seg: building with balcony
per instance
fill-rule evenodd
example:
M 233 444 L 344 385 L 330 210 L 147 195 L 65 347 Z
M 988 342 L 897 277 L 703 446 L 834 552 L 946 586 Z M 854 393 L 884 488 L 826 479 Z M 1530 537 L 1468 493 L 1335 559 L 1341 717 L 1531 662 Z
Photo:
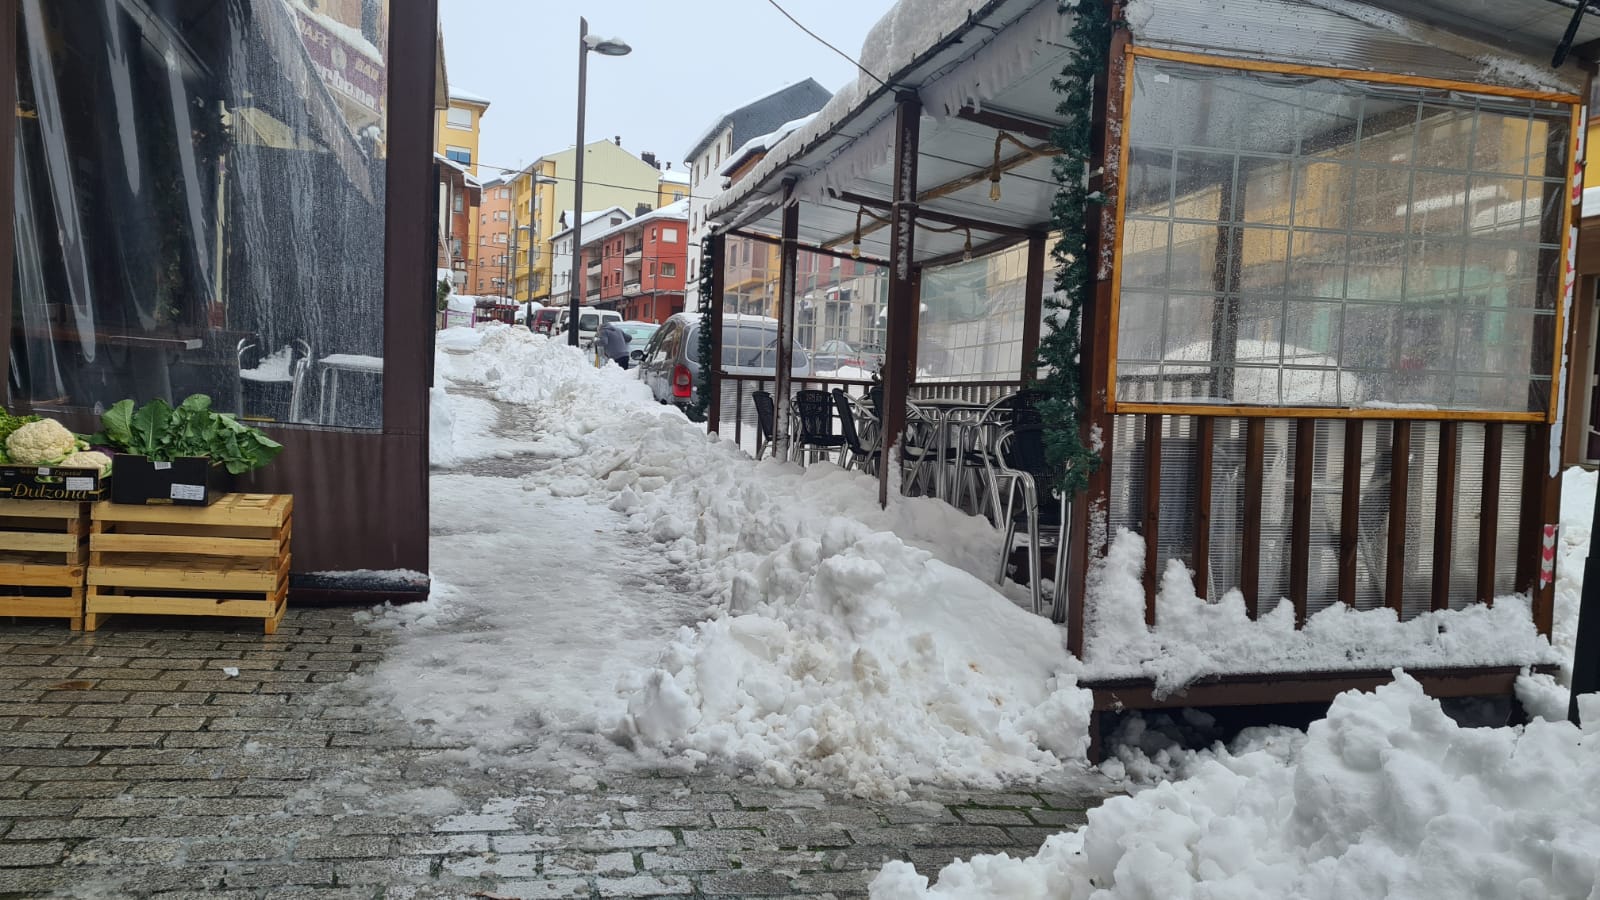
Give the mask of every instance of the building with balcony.
M 551 288 L 547 295 L 547 305 L 556 305 L 568 302 L 572 291 L 571 270 L 573 230 L 568 224 L 573 214 L 569 211 L 557 216 L 557 224 L 560 228 L 549 241 L 550 257 L 554 262 L 551 278 Z M 585 229 L 593 229 L 595 233 L 612 228 L 630 219 L 629 213 L 619 205 L 605 209 L 585 212 L 583 222 Z M 586 261 L 582 267 L 586 276 L 590 268 Z M 587 302 L 587 284 L 583 300 Z
M 709 231 L 705 207 L 710 200 L 723 190 L 725 178 L 720 172 L 734 153 L 753 139 L 779 129 L 786 124 L 815 113 L 832 98 L 830 92 L 814 79 L 809 78 L 774 91 L 722 115 L 707 130 L 684 156 L 690 174 L 689 247 L 688 265 L 696 272 L 699 267 L 699 244 Z M 770 270 L 776 272 L 775 257 Z
M 593 237 L 584 237 L 582 253 L 586 276 L 585 303 L 619 311 L 628 320 L 660 322 L 685 308 L 685 286 L 689 279 L 687 269 L 687 201 L 683 200 L 596 232 Z
M 512 217 L 512 185 L 506 177 L 498 177 L 483 184 L 481 191 L 476 244 L 468 273 L 468 292 L 480 296 L 494 296 L 511 297 L 510 283 L 512 246 L 511 238 L 515 224 Z
M 474 267 L 476 256 L 475 236 L 480 203 L 481 189 L 477 181 L 463 165 L 437 155 L 435 160 L 439 173 L 439 216 L 437 258 L 437 269 L 450 271 L 453 288 L 458 293 L 471 292 L 469 272 Z
M 523 298 L 543 301 L 561 293 L 553 277 L 562 267 L 552 241 L 553 235 L 569 226 L 558 223 L 562 212 L 573 208 L 577 153 L 572 148 L 543 156 L 515 175 L 514 213 L 529 225 L 519 252 L 520 261 L 512 282 Z M 585 145 L 584 200 L 590 210 L 604 210 L 615 205 L 625 210 L 656 207 L 662 189 L 661 172 L 655 165 L 623 149 L 621 136 Z

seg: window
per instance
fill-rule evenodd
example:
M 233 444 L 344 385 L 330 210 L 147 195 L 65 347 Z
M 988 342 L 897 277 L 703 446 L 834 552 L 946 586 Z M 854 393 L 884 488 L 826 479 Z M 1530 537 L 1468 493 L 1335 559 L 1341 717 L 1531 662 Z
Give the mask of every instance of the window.
M 452 161 L 465 165 L 471 165 L 471 152 L 469 148 L 462 147 L 451 145 L 447 145 L 446 150 L 446 158 Z
M 500 211 L 496 211 L 495 216 L 497 221 L 509 221 L 509 212 L 502 210 Z
M 678 229 L 669 227 L 664 229 L 662 233 L 662 241 L 669 243 L 674 243 L 678 242 Z
M 657 238 L 657 228 L 653 227 L 650 230 L 649 238 L 654 242 Z
M 453 197 L 453 201 L 452 205 L 455 212 L 464 212 L 464 196 L 461 194 L 457 194 Z
M 501 188 L 498 192 L 499 199 L 509 199 L 510 195 L 509 189 Z
M 661 272 L 664 277 L 671 278 L 676 276 L 676 265 L 673 263 L 663 263 L 661 267 Z
M 1571 108 L 1561 104 L 1319 79 L 1259 76 L 1219 69 L 1142 61 L 1136 66 L 1123 246 L 1116 394 L 1119 402 L 1356 407 L 1404 406 L 1540 414 L 1550 409 L 1555 312 L 1562 290 L 1561 248 Z
M 447 124 L 450 128 L 470 130 L 472 126 L 473 118 L 472 112 L 468 107 L 450 106 L 447 111 Z
M 501 234 L 496 234 L 494 238 L 496 243 L 501 244 L 508 244 L 508 238 L 506 234 L 500 233 Z

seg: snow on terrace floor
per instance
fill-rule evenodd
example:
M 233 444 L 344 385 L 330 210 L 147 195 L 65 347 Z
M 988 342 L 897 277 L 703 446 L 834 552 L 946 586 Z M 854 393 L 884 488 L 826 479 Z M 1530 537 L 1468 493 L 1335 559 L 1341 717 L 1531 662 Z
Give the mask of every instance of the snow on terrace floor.
M 1087 693 L 1074 687 L 1060 630 L 1020 609 L 981 578 L 998 558 L 998 535 L 984 522 L 925 499 L 877 507 L 871 480 L 833 468 L 760 465 L 652 401 L 639 383 L 615 368 L 596 370 L 574 352 L 518 329 L 486 329 L 476 349 L 441 354 L 437 370 L 457 386 L 475 384 L 527 423 L 523 455 L 470 465 L 471 474 L 434 476 L 435 601 L 384 616 L 399 632 L 399 647 L 379 671 L 379 691 L 410 720 L 439 734 L 485 734 L 479 745 L 501 754 L 559 761 L 576 749 L 621 763 L 609 742 L 632 748 L 640 760 L 732 767 L 774 781 L 892 796 L 919 782 L 996 786 L 1017 781 L 1077 777 L 1086 745 Z M 527 472 L 521 483 L 484 477 L 501 463 Z M 475 443 L 459 429 L 452 444 Z

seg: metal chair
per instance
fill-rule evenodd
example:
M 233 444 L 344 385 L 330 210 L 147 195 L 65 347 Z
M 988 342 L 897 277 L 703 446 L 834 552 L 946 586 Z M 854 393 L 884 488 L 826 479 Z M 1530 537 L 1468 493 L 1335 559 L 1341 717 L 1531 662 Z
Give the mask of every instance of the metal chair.
M 755 391 L 751 395 L 757 418 L 757 446 L 755 459 L 760 460 L 768 447 L 771 446 L 775 425 L 775 405 L 772 395 L 766 391 Z
M 313 356 L 311 346 L 304 339 L 294 339 L 284 346 L 289 352 L 289 363 L 285 377 L 271 377 L 276 373 L 259 373 L 259 366 L 262 361 L 259 344 L 256 338 L 247 337 L 240 340 L 236 347 L 235 409 L 240 416 L 246 415 L 243 384 L 247 381 L 259 384 L 288 384 L 290 393 L 288 413 L 288 421 L 301 421 L 304 393 L 304 381 Z M 246 368 L 246 360 L 255 362 L 256 366 Z
M 859 413 L 854 409 L 850 399 L 843 389 L 835 388 L 832 393 L 849 456 L 845 464 L 846 469 L 858 468 L 869 474 L 876 474 L 880 451 L 876 444 L 870 445 L 863 440 L 861 432 L 857 425 Z
M 1023 407 L 1014 410 L 1012 423 L 996 432 L 991 445 L 990 462 L 992 484 L 1007 479 L 1002 516 L 1006 528 L 998 566 L 997 583 L 1004 583 L 1008 563 L 1019 527 L 1025 529 L 1029 539 L 1029 578 L 1033 612 L 1040 615 L 1042 608 L 1042 546 L 1047 543 L 1055 547 L 1054 586 L 1051 615 L 1053 621 L 1064 622 L 1065 602 L 1066 537 L 1069 523 L 1070 500 L 1064 491 L 1054 502 L 1044 502 L 1055 494 L 1064 474 L 1056 471 L 1048 464 L 1044 438 L 1044 426 L 1036 410 Z M 1020 510 L 1015 503 L 1020 494 L 1022 502 Z
M 796 392 L 793 402 L 797 432 L 795 436 L 793 451 L 805 466 L 808 454 L 813 462 L 819 459 L 828 458 L 847 449 L 846 437 L 834 433 L 833 422 L 834 417 L 833 400 L 825 390 L 807 389 Z

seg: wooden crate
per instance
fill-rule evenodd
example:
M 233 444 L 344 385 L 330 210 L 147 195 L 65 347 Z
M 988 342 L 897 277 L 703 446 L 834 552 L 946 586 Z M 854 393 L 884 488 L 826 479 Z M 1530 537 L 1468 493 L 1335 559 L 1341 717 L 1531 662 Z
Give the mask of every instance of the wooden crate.
M 84 623 L 84 596 L 88 532 L 88 503 L 69 501 L 0 499 L 0 616 L 55 618 L 67 619 L 71 630 L 81 630 Z
M 105 615 L 128 614 L 241 617 L 261 619 L 266 634 L 274 634 L 286 608 L 292 524 L 292 495 L 229 493 L 208 507 L 140 506 L 100 502 L 92 508 L 84 627 L 93 632 Z

